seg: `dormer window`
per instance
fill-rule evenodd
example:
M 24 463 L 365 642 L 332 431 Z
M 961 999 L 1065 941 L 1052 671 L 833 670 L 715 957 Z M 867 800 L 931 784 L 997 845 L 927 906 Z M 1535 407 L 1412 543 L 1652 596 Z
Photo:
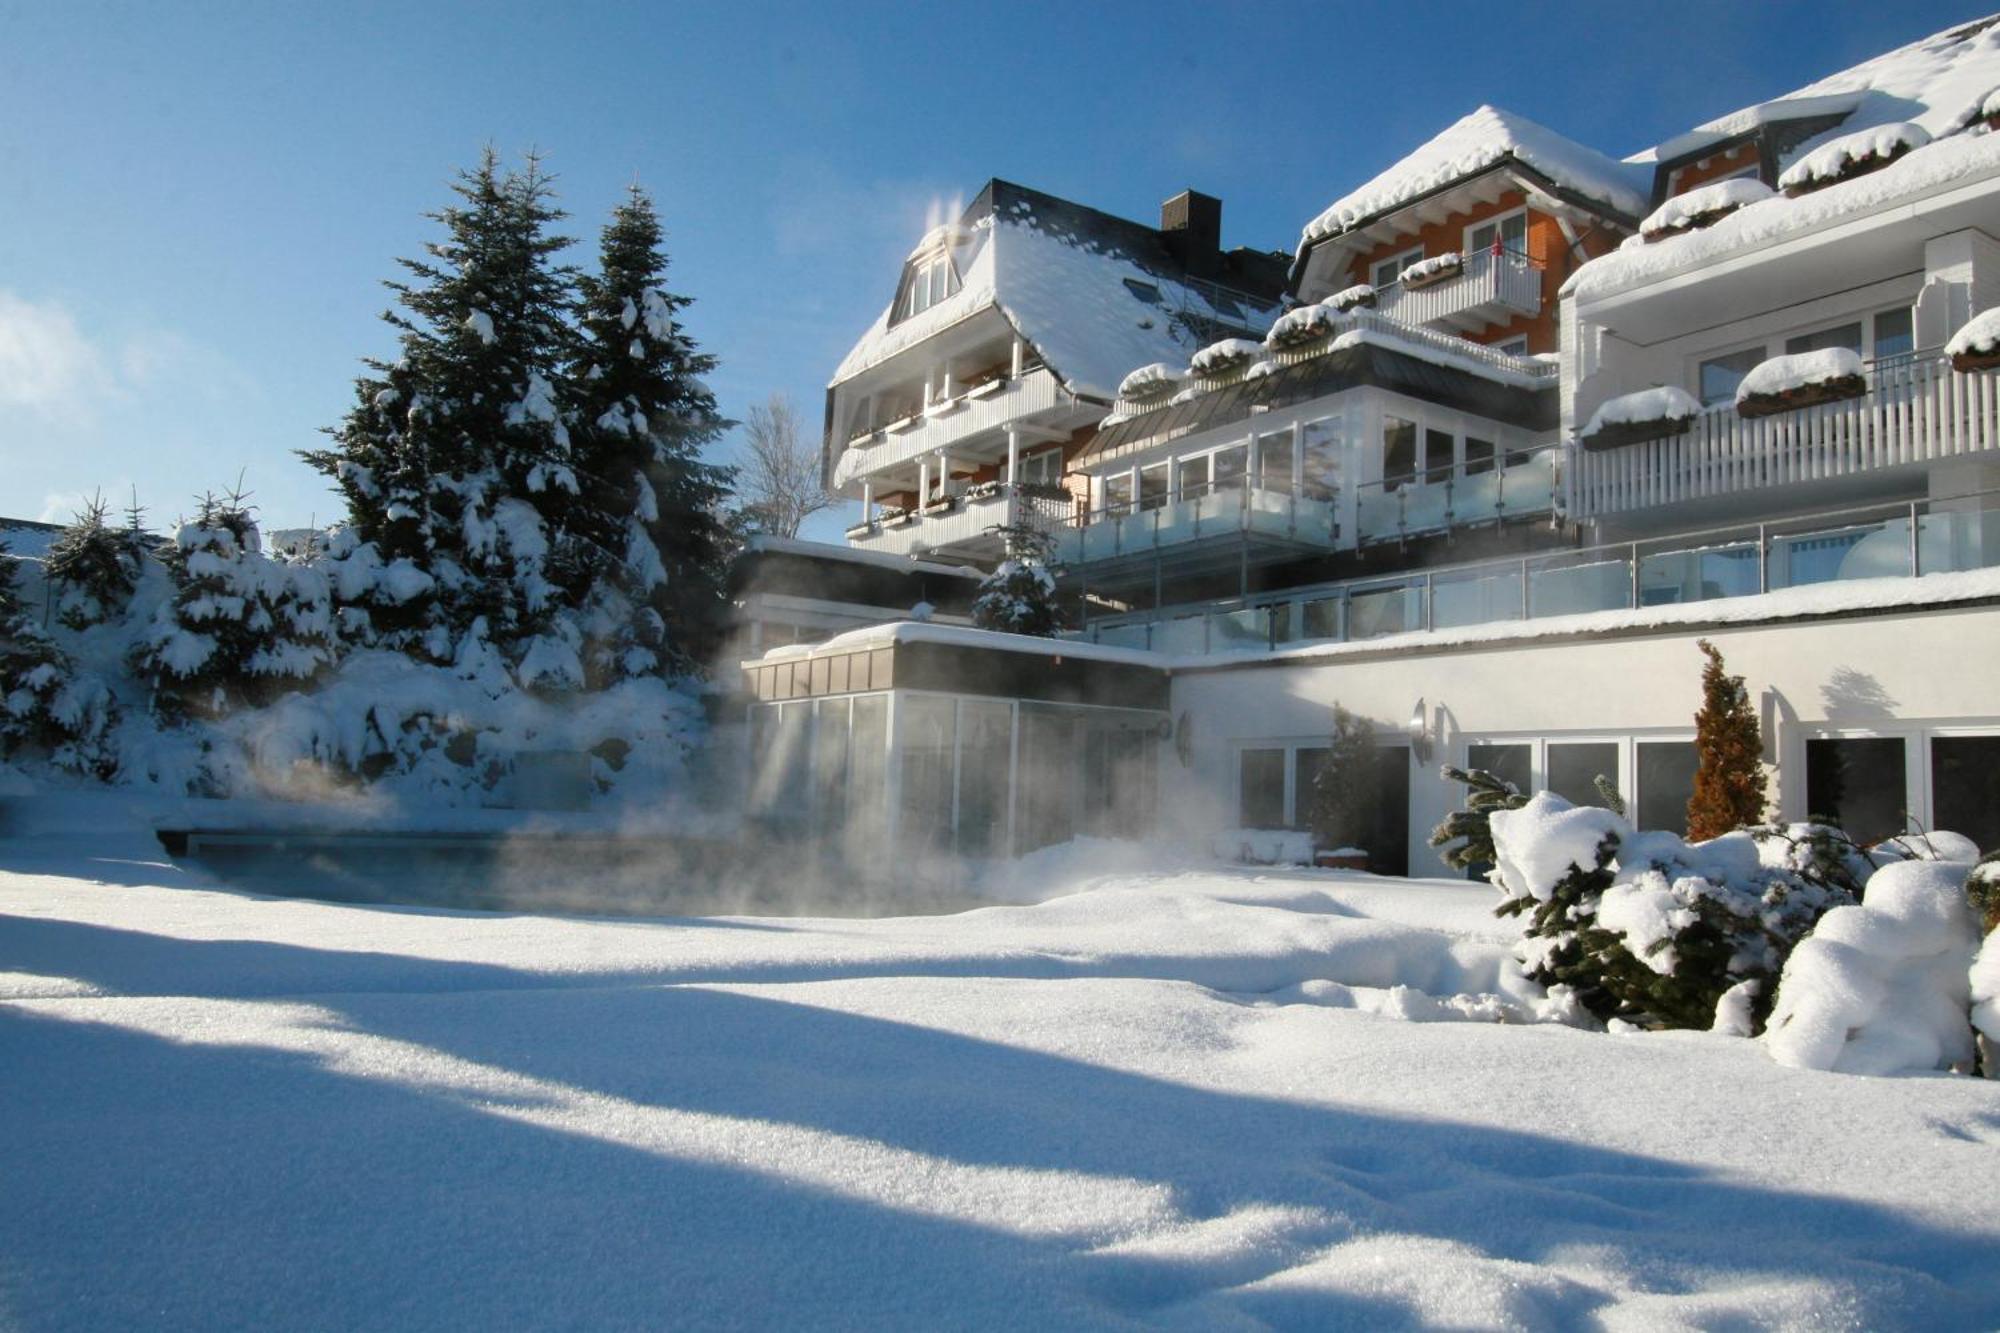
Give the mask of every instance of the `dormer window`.
M 896 306 L 896 321 L 911 317 L 941 302 L 960 289 L 960 281 L 949 252 L 941 250 L 924 257 L 912 260 L 906 267 Z

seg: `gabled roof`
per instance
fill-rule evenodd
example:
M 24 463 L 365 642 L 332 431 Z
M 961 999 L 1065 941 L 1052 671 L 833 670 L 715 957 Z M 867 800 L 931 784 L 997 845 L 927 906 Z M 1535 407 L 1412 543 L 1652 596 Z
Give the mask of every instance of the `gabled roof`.
M 1278 312 L 1285 273 L 1283 256 L 1244 250 L 1223 253 L 1215 283 L 1190 279 L 1166 232 L 996 179 L 967 210 L 958 225 L 984 233 L 954 295 L 914 316 L 892 324 L 887 307 L 841 363 L 831 382 L 838 384 L 984 309 L 997 308 L 1072 393 L 1110 402 L 1126 372 L 1150 361 L 1184 361 L 1193 351 L 1233 331 L 1261 336 Z
M 1402 206 L 1508 161 L 1518 163 L 1574 196 L 1633 219 L 1647 212 L 1646 173 L 1573 141 L 1519 115 L 1484 104 L 1357 189 L 1335 201 L 1304 229 L 1299 254 L 1320 240 L 1354 230 Z
M 1899 121 L 1917 122 L 1935 137 L 1952 130 L 1956 119 L 2000 84 L 2000 14 L 1952 27 L 1825 77 L 1778 98 L 1733 111 L 1627 159 L 1634 164 L 1666 163 L 1766 127 L 1794 121 L 1826 119 L 1825 130 L 1782 147 L 1779 171 L 1828 137 Z

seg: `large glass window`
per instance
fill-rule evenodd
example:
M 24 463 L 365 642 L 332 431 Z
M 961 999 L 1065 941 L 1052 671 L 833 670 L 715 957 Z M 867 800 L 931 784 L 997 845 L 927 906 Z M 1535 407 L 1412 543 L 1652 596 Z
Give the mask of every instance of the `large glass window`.
M 1893 737 L 1809 739 L 1806 743 L 1807 810 L 1810 816 L 1836 824 L 1855 840 L 1868 844 L 1905 831 L 1907 800 L 1904 739 Z
M 1128 471 L 1105 476 L 1103 483 L 1103 507 L 1106 512 L 1116 515 L 1127 512 L 1131 509 L 1133 501 L 1133 475 Z
M 849 716 L 851 701 L 845 698 L 819 700 L 813 706 L 815 713 L 815 733 L 813 747 L 813 806 L 815 825 L 822 836 L 841 836 L 846 824 L 849 789 Z
M 1547 745 L 1545 787 L 1579 806 L 1602 806 L 1604 802 L 1594 782 L 1600 774 L 1616 785 L 1619 779 L 1619 744 L 1615 741 L 1590 741 L 1586 742 L 1552 742 Z
M 949 698 L 906 696 L 901 702 L 902 762 L 901 781 L 901 836 L 910 851 L 949 851 L 952 841 L 955 729 L 955 701 Z
M 949 255 L 940 253 L 925 260 L 913 262 L 906 273 L 903 297 L 899 307 L 898 319 L 908 318 L 942 301 L 960 286 Z
M 1205 455 L 1201 457 L 1182 459 L 1177 464 L 1177 482 L 1181 498 L 1195 498 L 1207 493 L 1210 477 L 1210 457 Z
M 1495 465 L 1496 449 L 1492 441 L 1469 436 L 1465 439 L 1465 456 L 1464 471 L 1468 477 L 1492 471 Z
M 853 702 L 850 731 L 848 811 L 849 854 L 855 857 L 873 849 L 883 832 L 887 762 L 886 746 L 889 699 L 885 694 L 857 697 Z
M 1732 402 L 1738 387 L 1745 375 L 1765 359 L 1765 349 L 1760 346 L 1705 360 L 1700 363 L 1698 371 L 1698 393 L 1703 406 Z
M 1984 850 L 2000 849 L 2000 736 L 1933 737 L 1931 744 L 1931 781 L 1934 827 L 1964 834 Z
M 1075 835 L 1079 721 L 1074 713 L 1023 703 L 1020 720 L 1020 749 L 1017 773 L 1017 850 L 1023 853 L 1070 840 Z
M 1486 771 L 1510 783 L 1522 794 L 1531 794 L 1534 789 L 1532 774 L 1533 746 L 1526 742 L 1472 744 L 1467 746 L 1467 766 L 1472 769 Z
M 1024 457 L 1019 460 L 1018 480 L 1023 484 L 1044 485 L 1056 485 L 1061 479 L 1062 457 L 1060 449 L 1051 449 Z
M 1301 605 L 1302 637 L 1308 640 L 1337 639 L 1340 634 L 1340 600 L 1337 596 L 1306 601 Z
M 1306 830 L 1311 828 L 1316 798 L 1317 780 L 1331 753 L 1330 746 L 1303 746 L 1294 751 L 1294 808 L 1292 825 L 1295 829 Z
M 1212 456 L 1211 484 L 1218 491 L 1239 490 L 1247 467 L 1248 445 L 1220 450 Z
M 1876 313 L 1873 320 L 1873 335 L 1872 356 L 1878 361 L 1907 357 L 1914 349 L 1912 310 L 1905 307 Z
M 1638 741 L 1634 747 L 1637 790 L 1636 825 L 1643 829 L 1684 833 L 1698 759 L 1698 748 L 1690 741 Z
M 1450 477 L 1454 464 L 1454 438 L 1451 433 L 1427 428 L 1424 433 L 1424 451 L 1423 474 L 1420 480 L 1427 483 L 1441 483 Z
M 1330 493 L 1338 487 L 1340 472 L 1340 442 L 1338 421 L 1333 417 L 1305 423 L 1302 428 L 1302 480 L 1310 492 Z
M 1484 254 L 1492 250 L 1497 236 L 1501 248 L 1515 255 L 1526 255 L 1527 218 L 1525 212 L 1517 212 L 1506 217 L 1478 224 L 1467 229 L 1467 255 Z
M 1007 853 L 1008 794 L 1011 774 L 1012 708 L 1006 701 L 965 700 L 959 706 L 958 849 L 967 856 L 995 856 Z
M 1156 509 L 1166 505 L 1169 494 L 1169 467 L 1165 462 L 1139 469 L 1139 509 L 1144 510 Z
M 1260 437 L 1256 444 L 1256 485 L 1267 490 L 1290 490 L 1293 483 L 1293 439 L 1290 431 Z
M 1243 749 L 1239 761 L 1239 826 L 1245 828 L 1279 828 L 1285 826 L 1285 769 L 1286 751 L 1282 748 Z
M 1788 338 L 1785 347 L 1786 355 L 1794 355 L 1828 349 L 1848 349 L 1860 354 L 1863 348 L 1862 325 L 1856 321 Z
M 1383 436 L 1383 474 L 1385 491 L 1394 491 L 1412 480 L 1416 469 L 1417 426 L 1413 422 L 1393 416 L 1384 417 Z

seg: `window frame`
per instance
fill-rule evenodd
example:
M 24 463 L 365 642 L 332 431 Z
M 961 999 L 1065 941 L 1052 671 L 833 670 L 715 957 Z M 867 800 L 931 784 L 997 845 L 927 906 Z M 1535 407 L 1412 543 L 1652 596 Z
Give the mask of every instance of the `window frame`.
M 1493 242 L 1489 241 L 1483 246 L 1475 245 L 1472 238 L 1476 230 L 1491 226 L 1498 237 L 1504 224 L 1516 217 L 1522 218 L 1521 248 L 1517 251 L 1507 250 L 1523 259 L 1528 257 L 1529 226 L 1528 221 L 1529 210 L 1525 204 L 1498 214 L 1468 223 L 1463 229 L 1461 254 L 1467 258 L 1489 252 Z
M 1368 268 L 1372 278 L 1378 279 L 1386 267 L 1390 267 L 1391 277 L 1386 281 L 1375 280 L 1370 284 L 1378 290 L 1395 285 L 1399 275 L 1405 268 L 1426 258 L 1425 248 L 1421 243 L 1390 258 L 1371 264 Z

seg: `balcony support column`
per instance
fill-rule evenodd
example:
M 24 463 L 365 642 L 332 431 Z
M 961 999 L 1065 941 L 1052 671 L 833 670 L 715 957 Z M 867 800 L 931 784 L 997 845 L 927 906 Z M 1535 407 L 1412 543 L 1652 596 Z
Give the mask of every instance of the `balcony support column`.
M 930 500 L 930 462 L 927 457 L 919 461 L 919 481 L 917 499 L 917 506 L 919 510 Z
M 1006 431 L 1007 446 L 1005 479 L 1008 486 L 1012 487 L 1018 483 L 1018 472 L 1020 441 L 1018 428 L 1010 425 Z
M 862 489 L 862 504 L 863 510 L 862 519 L 864 524 L 872 524 L 874 517 L 874 482 L 871 478 L 863 480 Z
M 1011 341 L 1010 366 L 1010 378 L 1017 379 L 1022 375 L 1025 360 L 1024 341 L 1017 336 Z

